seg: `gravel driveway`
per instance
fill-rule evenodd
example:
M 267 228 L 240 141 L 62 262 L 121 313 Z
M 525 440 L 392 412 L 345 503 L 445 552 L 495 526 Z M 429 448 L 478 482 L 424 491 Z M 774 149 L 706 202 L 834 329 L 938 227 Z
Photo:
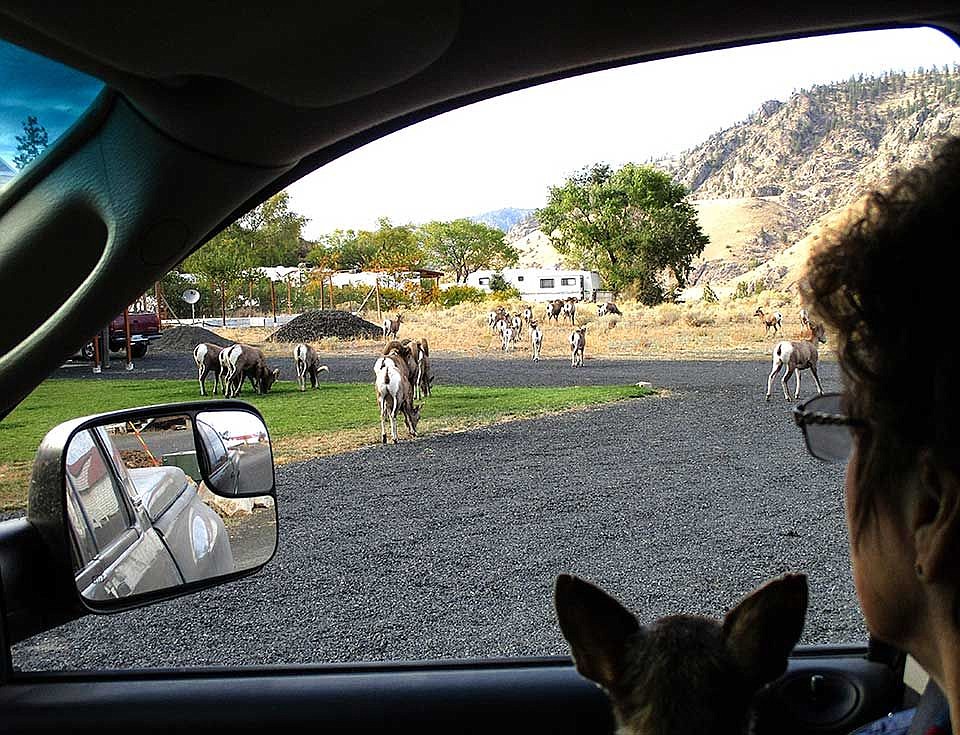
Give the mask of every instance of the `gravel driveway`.
M 811 606 L 803 642 L 832 643 L 864 640 L 865 635 L 848 568 L 842 506 L 842 470 L 807 457 L 784 400 L 763 402 L 766 362 L 650 362 L 590 360 L 576 375 L 576 383 L 649 381 L 668 390 L 661 396 L 451 435 L 433 436 L 285 466 L 277 471 L 282 545 L 275 559 L 257 576 L 185 598 L 114 616 L 90 616 L 16 646 L 13 662 L 24 669 L 256 664 L 557 654 L 566 652 L 551 609 L 552 579 L 567 570 L 600 582 L 647 620 L 678 611 L 719 615 L 760 581 L 790 569 L 810 574 Z M 571 368 L 559 360 L 536 366 L 526 361 L 438 359 L 438 382 L 527 385 L 571 380 Z M 369 357 L 330 357 L 331 380 L 368 380 Z M 835 364 L 821 369 L 826 390 L 840 386 Z M 804 395 L 812 395 L 812 380 L 807 377 Z

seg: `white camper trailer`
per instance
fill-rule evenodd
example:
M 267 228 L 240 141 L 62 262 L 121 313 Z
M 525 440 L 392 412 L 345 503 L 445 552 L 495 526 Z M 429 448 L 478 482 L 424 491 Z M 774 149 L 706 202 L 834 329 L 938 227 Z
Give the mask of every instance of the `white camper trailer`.
M 476 271 L 467 277 L 467 285 L 490 291 L 490 277 L 499 272 L 507 283 L 519 291 L 523 300 L 527 301 L 544 302 L 572 297 L 585 301 L 592 301 L 600 287 L 600 277 L 597 272 L 581 270 L 565 270 L 538 268 L 518 268 L 499 271 L 485 270 Z

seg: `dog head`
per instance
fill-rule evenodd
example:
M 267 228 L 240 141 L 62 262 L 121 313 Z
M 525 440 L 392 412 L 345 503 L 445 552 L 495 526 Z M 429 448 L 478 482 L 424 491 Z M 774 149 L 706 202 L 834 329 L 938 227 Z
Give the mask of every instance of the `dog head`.
M 746 731 L 753 695 L 764 685 L 780 676 L 786 669 L 788 657 L 802 632 L 807 604 L 806 575 L 791 574 L 765 584 L 746 597 L 720 622 L 704 617 L 681 615 L 666 617 L 645 628 L 623 605 L 593 584 L 566 574 L 556 579 L 555 605 L 561 629 L 571 647 L 578 672 L 603 687 L 611 700 L 619 732 L 623 735 L 711 732 L 735 733 Z

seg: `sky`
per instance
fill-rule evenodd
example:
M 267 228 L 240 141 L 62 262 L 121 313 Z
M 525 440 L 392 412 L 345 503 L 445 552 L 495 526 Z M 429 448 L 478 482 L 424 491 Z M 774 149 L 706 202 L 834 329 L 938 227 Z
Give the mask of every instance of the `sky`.
M 387 216 L 396 224 L 448 220 L 506 207 L 536 208 L 544 205 L 550 185 L 559 185 L 574 171 L 598 161 L 618 165 L 679 153 L 752 114 L 766 99 L 786 100 L 792 92 L 817 84 L 844 80 L 857 73 L 878 74 L 886 70 L 906 70 L 960 62 L 960 49 L 947 37 L 932 29 L 899 29 L 788 41 L 663 60 L 585 75 L 524 90 L 456 110 L 399 131 L 333 161 L 289 187 L 292 208 L 310 219 L 303 235 L 311 240 L 336 229 L 376 229 L 377 218 Z
M 8 43 L 0 41 L 0 156 L 11 166 L 16 155 L 16 136 L 23 134 L 23 123 L 29 115 L 37 116 L 39 122 L 48 132 L 48 145 L 65 132 L 90 104 L 103 86 L 102 82 Z

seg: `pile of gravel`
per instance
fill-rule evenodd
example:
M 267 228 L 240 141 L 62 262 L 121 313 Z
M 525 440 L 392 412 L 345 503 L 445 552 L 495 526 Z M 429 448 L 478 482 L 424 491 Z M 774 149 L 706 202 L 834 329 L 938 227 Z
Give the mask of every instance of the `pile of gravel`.
M 306 312 L 286 324 L 267 338 L 269 342 L 307 342 L 329 337 L 344 339 L 367 338 L 378 338 L 382 336 L 382 328 L 346 311 L 332 310 L 315 310 Z
M 221 346 L 226 346 L 232 344 L 232 342 L 202 327 L 190 326 L 181 326 L 171 329 L 165 330 L 160 338 L 152 342 L 150 346 L 151 351 L 165 351 L 173 353 L 191 353 L 198 343 L 206 342 Z

